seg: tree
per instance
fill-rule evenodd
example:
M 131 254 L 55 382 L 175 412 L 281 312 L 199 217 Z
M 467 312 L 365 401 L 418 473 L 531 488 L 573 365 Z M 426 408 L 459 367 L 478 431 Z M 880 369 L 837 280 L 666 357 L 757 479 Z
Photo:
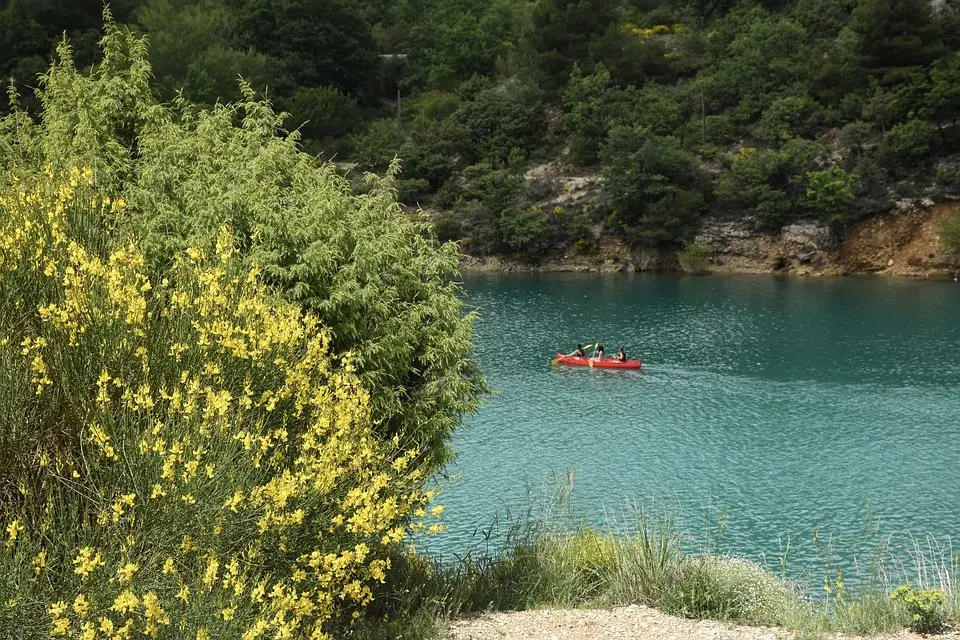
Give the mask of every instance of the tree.
M 632 240 L 646 245 L 675 244 L 691 237 L 695 230 L 698 218 L 705 206 L 704 193 L 704 179 L 696 158 L 682 149 L 676 138 L 653 135 L 643 128 L 615 127 L 600 154 L 605 165 L 603 173 L 605 188 L 614 205 L 613 219 L 622 233 Z
M 960 51 L 934 65 L 930 71 L 927 92 L 923 100 L 922 110 L 925 116 L 933 120 L 937 125 L 942 137 L 944 132 L 943 126 L 948 123 L 955 126 L 960 118 Z
M 786 96 L 775 101 L 766 109 L 754 129 L 754 133 L 760 140 L 773 144 L 781 144 L 793 137 L 809 137 L 814 132 L 819 114 L 818 105 L 808 96 Z
M 241 77 L 260 90 L 265 90 L 268 82 L 272 84 L 276 76 L 275 66 L 261 53 L 251 50 L 241 50 L 232 46 L 229 37 L 234 28 L 233 15 L 221 1 L 213 0 L 175 4 L 169 0 L 148 0 L 136 13 L 138 24 L 146 31 L 150 44 L 150 57 L 158 96 L 169 101 L 181 90 L 192 101 L 207 105 L 234 100 L 240 96 L 238 81 Z
M 853 202 L 859 179 L 857 175 L 848 173 L 838 166 L 826 171 L 814 171 L 807 174 L 808 184 L 806 194 L 811 209 L 835 223 L 843 222 L 845 212 Z
M 539 55 L 539 67 L 543 80 L 543 87 L 549 92 L 558 92 L 568 78 L 575 63 L 585 64 L 588 60 L 591 42 L 603 34 L 616 16 L 617 3 L 613 0 L 538 0 L 532 13 L 532 29 L 528 37 L 534 49 Z
M 538 91 L 517 81 L 511 81 L 497 87 L 480 92 L 473 101 L 465 104 L 454 115 L 455 121 L 469 132 L 468 145 L 461 151 L 468 164 L 485 161 L 496 167 L 506 166 L 518 157 L 521 161 L 532 151 L 541 145 L 544 128 L 543 105 Z
M 790 139 L 780 149 L 761 151 L 745 147 L 734 158 L 729 172 L 722 175 L 717 191 L 718 200 L 724 207 L 750 210 L 755 214 L 760 225 L 769 228 L 779 228 L 792 217 L 803 213 L 808 202 L 807 195 L 809 175 L 815 168 L 814 161 L 821 152 L 820 146 L 815 143 L 798 139 Z
M 491 3 L 484 0 L 438 0 L 429 4 L 424 16 L 412 27 L 407 45 L 412 69 L 407 81 L 410 86 L 421 89 L 450 91 L 476 74 L 482 76 L 495 76 L 497 61 L 505 55 L 511 43 L 515 42 L 525 23 L 520 4 L 503 0 Z
M 798 22 L 787 18 L 775 18 L 771 16 L 747 21 L 745 27 L 736 34 L 719 63 L 718 72 L 720 82 L 734 88 L 739 97 L 737 112 L 743 121 L 751 122 L 781 95 L 803 95 L 811 75 L 811 68 L 808 51 L 806 46 L 807 32 Z
M 859 50 L 862 65 L 883 84 L 888 85 L 901 81 L 942 55 L 944 50 L 939 31 L 931 16 L 929 4 L 923 0 L 859 0 L 851 16 L 850 27 L 860 38 Z
M 299 88 L 287 104 L 288 109 L 292 115 L 292 124 L 299 127 L 305 137 L 318 140 L 349 135 L 359 123 L 360 115 L 356 99 L 343 93 L 334 87 L 314 87 L 312 88 Z
M 576 164 L 587 165 L 596 163 L 601 145 L 609 129 L 612 112 L 616 107 L 613 100 L 619 95 L 611 86 L 611 76 L 602 64 L 598 64 L 592 73 L 586 76 L 581 72 L 579 64 L 575 64 L 569 81 L 563 93 L 563 100 L 565 111 L 562 128 L 567 132 L 571 158 Z
M 371 99 L 378 84 L 379 57 L 371 27 L 357 3 L 350 0 L 326 0 L 319 2 L 308 0 L 243 0 L 239 10 L 237 30 L 240 44 L 245 47 L 252 47 L 278 61 L 284 72 L 290 76 L 293 86 L 282 89 L 289 96 L 295 87 L 327 85 L 336 87 L 345 93 Z
M 927 157 L 934 146 L 935 133 L 933 126 L 927 121 L 914 118 L 903 123 L 895 125 L 885 136 L 884 141 L 890 153 L 898 162 L 907 163 Z

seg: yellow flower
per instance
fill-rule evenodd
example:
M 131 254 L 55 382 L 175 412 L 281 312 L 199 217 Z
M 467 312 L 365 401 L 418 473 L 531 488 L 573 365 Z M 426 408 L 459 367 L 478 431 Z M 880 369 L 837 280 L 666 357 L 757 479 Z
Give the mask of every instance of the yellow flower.
M 81 627 L 81 635 L 79 636 L 79 640 L 95 640 L 96 634 L 95 625 L 91 622 L 88 621 L 83 623 Z
M 189 603 L 190 590 L 187 585 L 183 585 L 177 593 L 176 598 L 180 599 L 185 603 Z
M 165 562 L 163 566 L 162 573 L 165 575 L 177 575 L 177 570 L 173 558 L 168 557 Z
M 220 613 L 225 621 L 230 621 L 234 619 L 236 610 L 235 607 L 231 607 L 223 609 Z
M 209 588 L 207 589 L 212 591 L 213 585 L 216 581 L 219 568 L 219 563 L 212 555 L 208 560 L 208 562 L 203 579 L 203 584 Z
M 126 563 L 124 566 L 118 569 L 118 577 L 121 584 L 127 584 L 131 582 L 135 573 L 137 572 L 139 568 L 137 564 L 133 563 Z
M 125 614 L 134 612 L 140 603 L 139 599 L 128 589 L 127 589 L 116 598 L 111 608 L 112 610 L 122 614 Z
M 114 624 L 110 619 L 105 617 L 101 617 L 99 621 L 100 623 L 100 630 L 109 636 L 114 633 Z
M 18 519 L 14 519 L 6 528 L 8 534 L 7 547 L 8 549 L 12 548 L 16 541 L 19 533 L 22 529 Z
M 160 604 L 159 599 L 154 592 L 149 592 L 143 597 L 144 613 L 147 620 L 160 624 L 168 624 L 169 620 Z
M 62 617 L 67 609 L 67 603 L 61 600 L 55 603 L 49 607 L 48 612 L 54 619 Z
M 73 604 L 73 609 L 76 614 L 81 617 L 85 616 L 89 608 L 90 604 L 86 597 L 83 594 L 79 594 L 76 598 Z
M 104 562 L 99 552 L 94 553 L 95 549 L 91 547 L 83 547 L 80 551 L 72 563 L 78 566 L 73 570 L 76 574 L 80 575 L 82 580 L 86 580 L 89 576 L 97 567 L 102 566 Z
M 41 550 L 34 560 L 34 564 L 35 566 L 34 570 L 35 576 L 38 577 L 46 566 L 46 559 L 47 557 L 46 550 Z

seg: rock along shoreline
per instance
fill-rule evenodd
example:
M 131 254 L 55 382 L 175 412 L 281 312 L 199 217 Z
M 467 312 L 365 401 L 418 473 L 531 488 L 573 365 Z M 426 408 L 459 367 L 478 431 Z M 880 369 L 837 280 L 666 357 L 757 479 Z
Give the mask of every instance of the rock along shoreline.
M 849 229 L 843 238 L 838 238 L 829 226 L 819 221 L 798 221 L 775 232 L 758 232 L 750 219 L 727 220 L 715 217 L 705 219 L 693 243 L 705 249 L 706 258 L 699 272 L 709 274 L 765 274 L 811 276 L 874 275 L 878 276 L 951 280 L 960 277 L 960 256 L 948 252 L 939 240 L 942 222 L 956 211 L 958 202 L 934 203 L 928 200 L 903 202 L 889 212 L 860 220 Z M 586 255 L 573 253 L 548 258 L 536 263 L 523 262 L 506 256 L 462 256 L 461 267 L 462 272 L 576 272 L 599 273 L 634 272 L 672 273 L 683 272 L 676 252 L 651 249 L 631 249 L 616 238 L 600 237 L 596 253 Z

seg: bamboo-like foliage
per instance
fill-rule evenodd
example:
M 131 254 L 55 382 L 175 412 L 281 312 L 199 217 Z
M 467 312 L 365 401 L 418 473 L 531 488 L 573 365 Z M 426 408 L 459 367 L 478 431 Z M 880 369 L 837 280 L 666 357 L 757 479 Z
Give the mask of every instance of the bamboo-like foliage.
M 39 123 L 16 110 L 0 122 L 0 637 L 133 638 L 326 638 L 368 605 L 375 585 L 386 579 L 391 551 L 411 534 L 423 530 L 431 493 L 423 484 L 447 457 L 446 440 L 461 413 L 473 407 L 483 384 L 470 358 L 471 322 L 457 294 L 455 247 L 436 245 L 424 225 L 403 216 L 386 181 L 375 180 L 370 196 L 354 197 L 333 169 L 298 151 L 296 136 L 277 135 L 283 119 L 245 87 L 245 103 L 202 111 L 181 100 L 168 107 L 150 99 L 146 41 L 120 30 L 105 14 L 104 63 L 87 75 L 75 71 L 65 42 L 38 95 L 45 108 Z
M 382 435 L 423 451 L 419 464 L 432 473 L 450 458 L 446 440 L 464 412 L 472 411 L 485 386 L 472 358 L 472 316 L 466 312 L 456 283 L 458 254 L 455 245 L 438 245 L 424 221 L 404 215 L 391 187 L 396 164 L 387 180 L 370 176 L 371 193 L 355 196 L 331 164 L 320 163 L 298 149 L 298 133 L 282 134 L 284 114 L 278 114 L 242 82 L 243 102 L 201 111 L 182 98 L 167 106 L 151 98 L 147 40 L 124 31 L 105 13 L 104 62 L 88 74 L 79 73 L 72 63 L 69 44 L 63 43 L 38 95 L 45 108 L 38 125 L 16 109 L 1 122 L 0 163 L 5 171 L 23 177 L 50 166 L 55 172 L 79 166 L 92 168 L 96 187 L 128 206 L 108 219 L 113 238 L 136 238 L 143 246 L 151 273 L 164 269 L 186 246 L 210 241 L 224 225 L 231 229 L 246 266 L 260 268 L 269 283 L 316 316 L 329 332 L 333 352 L 352 353 L 360 376 L 372 395 L 374 418 Z

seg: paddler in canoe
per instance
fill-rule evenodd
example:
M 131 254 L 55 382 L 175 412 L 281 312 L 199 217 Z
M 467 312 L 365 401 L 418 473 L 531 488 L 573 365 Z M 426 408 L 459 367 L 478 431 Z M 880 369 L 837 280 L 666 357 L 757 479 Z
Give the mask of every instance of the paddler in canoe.
M 619 348 L 617 354 L 613 358 L 621 362 L 627 362 L 627 357 L 625 351 L 622 345 Z
M 578 343 L 577 348 L 572 352 L 568 354 L 565 354 L 566 357 L 570 357 L 585 358 L 586 354 L 583 345 Z
M 605 356 L 604 348 L 602 344 L 598 344 L 594 351 L 593 355 L 593 359 L 598 359 L 602 360 Z

